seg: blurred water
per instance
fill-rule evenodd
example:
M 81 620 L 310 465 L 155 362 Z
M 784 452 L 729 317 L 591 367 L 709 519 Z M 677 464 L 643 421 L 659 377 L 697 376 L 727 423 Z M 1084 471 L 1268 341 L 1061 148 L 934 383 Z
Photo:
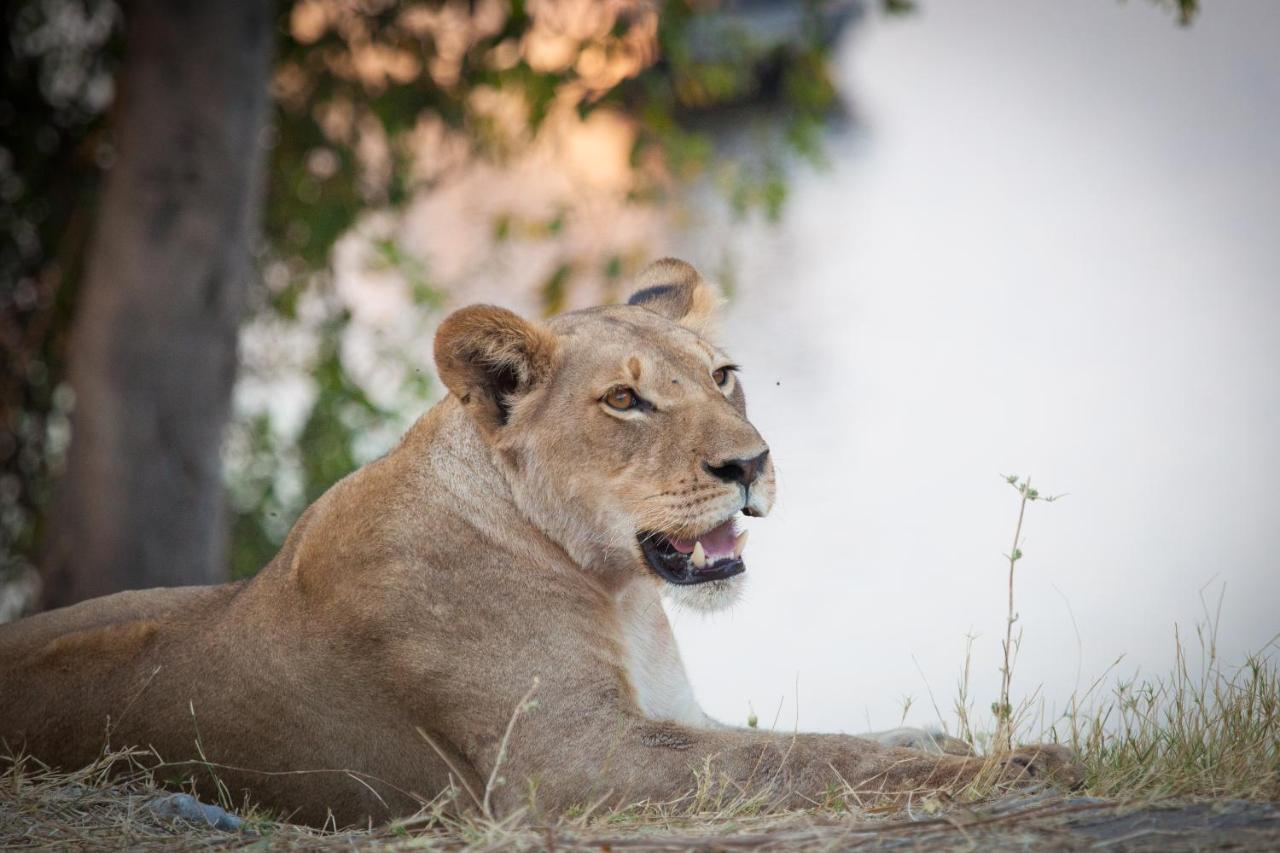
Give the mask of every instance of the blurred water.
M 1229 659 L 1265 645 L 1280 629 L 1280 334 L 1280 5 L 1263 0 L 1210 5 L 1189 31 L 1149 3 L 954 0 L 924 3 L 924 13 L 903 21 L 870 20 L 843 48 L 839 75 L 856 102 L 861 127 L 831 139 L 829 171 L 799 174 L 781 227 L 729 231 L 713 223 L 686 236 L 685 255 L 713 268 L 728 241 L 738 261 L 738 292 L 729 327 L 730 351 L 742 362 L 751 411 L 780 465 L 780 504 L 772 517 L 752 524 L 748 598 L 729 615 L 675 614 L 676 629 L 699 697 L 711 714 L 741 724 L 751 702 L 764 723 L 795 724 L 807 728 L 853 731 L 897 724 L 905 696 L 915 697 L 908 721 L 933 722 L 928 685 L 948 716 L 968 634 L 975 634 L 973 676 L 979 709 L 997 694 L 1006 564 L 1018 500 L 999 473 L 1032 474 L 1035 486 L 1070 497 L 1030 508 L 1016 591 L 1024 638 L 1014 691 L 1024 695 L 1038 686 L 1056 704 L 1125 655 L 1117 672 L 1164 671 L 1172 661 L 1174 623 L 1190 628 L 1225 583 L 1219 646 Z

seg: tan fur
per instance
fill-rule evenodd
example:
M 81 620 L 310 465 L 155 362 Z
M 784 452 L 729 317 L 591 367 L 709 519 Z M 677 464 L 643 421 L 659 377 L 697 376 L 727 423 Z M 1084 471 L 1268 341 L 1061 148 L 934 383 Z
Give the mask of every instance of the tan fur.
M 641 529 L 692 537 L 744 507 L 763 516 L 774 501 L 772 462 L 749 491 L 715 478 L 702 466 L 758 455 L 766 446 L 748 420 L 737 378 L 721 389 L 710 375 L 728 360 L 695 330 L 709 327 L 716 298 L 690 266 L 668 261 L 645 275 L 646 286 L 675 285 L 646 302 L 575 312 L 538 325 L 491 306 L 463 309 L 441 326 L 435 352 L 449 395 L 420 419 L 395 450 L 336 484 L 300 517 L 278 555 L 253 580 L 223 586 L 123 592 L 0 627 L 0 737 L 10 748 L 68 768 L 88 763 L 105 747 L 152 746 L 175 777 L 192 776 L 209 792 L 211 772 L 231 789 L 303 821 L 349 824 L 406 814 L 452 786 L 464 791 L 459 807 L 476 807 L 494 770 L 501 738 L 517 705 L 536 682 L 537 707 L 520 715 L 491 800 L 500 813 L 529 803 L 551 811 L 596 801 L 670 800 L 690 790 L 706 762 L 743 791 L 768 790 L 786 804 L 807 805 L 841 781 L 873 791 L 948 786 L 970 780 L 982 765 L 975 759 L 895 748 L 841 735 L 783 735 L 719 727 L 697 708 L 658 597 L 668 586 L 642 559 L 635 537 Z M 1066 752 L 1049 746 L 1020 754 L 1007 773 L 1076 772 Z M 600 399 L 618 384 L 634 387 L 655 409 L 622 413 L 608 411 Z M 691 588 L 698 606 L 713 606 L 731 597 L 742 576 Z

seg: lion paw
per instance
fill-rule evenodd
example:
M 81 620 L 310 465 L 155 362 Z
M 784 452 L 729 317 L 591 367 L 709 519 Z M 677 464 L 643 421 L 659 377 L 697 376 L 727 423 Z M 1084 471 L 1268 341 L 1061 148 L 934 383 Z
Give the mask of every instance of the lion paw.
M 1071 790 L 1082 787 L 1085 780 L 1085 768 L 1073 751 L 1065 746 L 1054 744 L 1039 744 L 1017 748 L 1004 759 L 1004 778 L 1009 781 L 1025 781 L 1030 780 L 1051 782 Z
M 967 742 L 936 730 L 932 731 L 916 728 L 906 727 L 863 736 L 874 740 L 884 746 L 913 749 L 932 754 L 942 754 L 966 756 L 974 754 L 973 747 Z

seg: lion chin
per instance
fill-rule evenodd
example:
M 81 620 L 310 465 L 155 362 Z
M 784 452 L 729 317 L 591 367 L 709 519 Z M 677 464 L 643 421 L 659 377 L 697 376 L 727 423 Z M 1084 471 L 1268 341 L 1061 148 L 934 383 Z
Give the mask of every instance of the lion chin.
M 747 581 L 745 574 L 731 578 L 711 581 L 694 586 L 683 586 L 665 585 L 662 590 L 663 597 L 678 608 L 705 613 L 711 613 L 731 608 L 742 598 Z

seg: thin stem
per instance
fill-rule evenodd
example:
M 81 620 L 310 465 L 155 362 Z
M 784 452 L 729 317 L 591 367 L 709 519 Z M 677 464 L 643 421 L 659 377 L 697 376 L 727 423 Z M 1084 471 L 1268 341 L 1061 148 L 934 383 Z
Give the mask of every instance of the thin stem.
M 485 787 L 482 805 L 482 811 L 487 818 L 492 819 L 493 815 L 491 808 L 491 796 L 494 790 L 500 783 L 499 771 L 505 760 L 511 736 L 517 721 L 522 714 L 536 705 L 531 700 L 539 685 L 539 679 L 535 676 L 531 686 L 514 709 L 505 731 L 500 741 L 496 759 Z
M 1012 672 L 1011 654 L 1012 646 L 1012 630 L 1016 617 L 1014 610 L 1014 579 L 1016 563 L 1020 556 L 1019 550 L 1021 530 L 1030 493 L 1030 477 L 1019 488 L 1021 495 L 1020 509 L 1009 555 L 1008 598 L 1006 628 L 1006 635 L 1003 646 L 1004 661 L 1002 676 L 999 715 L 999 723 L 1007 749 L 1012 749 L 1012 709 L 1010 695 Z

